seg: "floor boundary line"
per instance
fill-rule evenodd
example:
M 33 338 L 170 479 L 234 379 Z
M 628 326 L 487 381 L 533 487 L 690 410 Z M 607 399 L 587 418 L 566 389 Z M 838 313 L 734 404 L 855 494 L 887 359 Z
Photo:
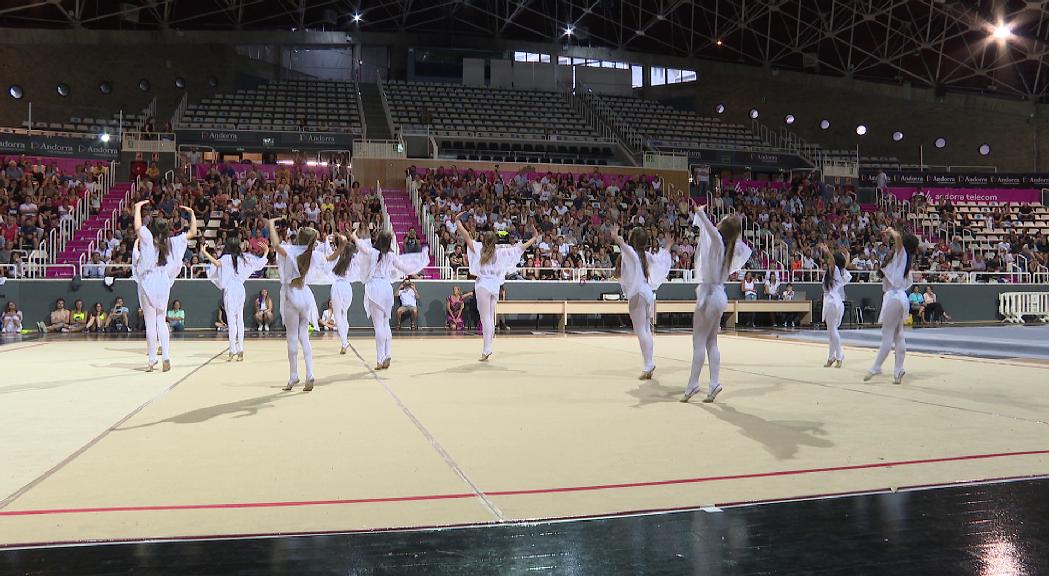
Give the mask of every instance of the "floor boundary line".
M 787 470 L 639 482 L 512 490 L 490 491 L 485 495 L 495 497 L 543 494 L 557 494 L 633 488 L 645 488 L 674 485 L 703 483 L 732 480 L 741 480 L 834 472 L 841 472 L 1002 458 L 1049 455 L 1049 449 L 968 455 L 883 462 L 816 468 Z M 451 493 L 430 495 L 337 500 L 198 504 L 137 506 L 0 511 L 0 518 L 7 517 L 95 513 L 168 511 L 292 507 L 442 500 L 471 498 L 478 495 L 467 493 Z M 797 497 L 786 497 L 779 500 L 789 500 Z
M 189 372 L 168 386 L 113 424 L 55 465 L 10 495 L 0 501 L 0 513 L 7 506 L 63 468 L 95 445 L 123 424 L 146 408 L 165 396 L 172 390 L 198 371 L 223 354 L 226 350 L 222 350 L 194 368 Z
M 445 449 L 436 438 L 422 423 L 381 376 L 376 372 L 353 345 L 349 343 L 350 348 L 377 382 L 381 385 L 405 415 L 430 444 L 451 470 L 472 490 L 474 494 L 498 521 L 505 521 L 505 517 L 502 511 L 470 477 Z

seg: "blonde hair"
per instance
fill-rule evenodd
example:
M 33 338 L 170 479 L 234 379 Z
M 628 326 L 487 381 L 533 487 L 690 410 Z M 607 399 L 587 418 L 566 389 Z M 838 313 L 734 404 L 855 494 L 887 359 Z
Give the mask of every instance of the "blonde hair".
M 480 254 L 480 261 L 482 265 L 490 262 L 494 257 L 496 246 L 496 234 L 492 231 L 488 231 L 481 234 L 482 248 Z
M 319 234 L 317 230 L 311 227 L 303 227 L 298 231 L 295 241 L 295 245 L 303 245 L 307 246 L 306 250 L 295 259 L 300 276 L 291 281 L 290 286 L 297 288 L 301 288 L 304 284 L 306 275 L 312 263 L 313 252 L 316 245 Z

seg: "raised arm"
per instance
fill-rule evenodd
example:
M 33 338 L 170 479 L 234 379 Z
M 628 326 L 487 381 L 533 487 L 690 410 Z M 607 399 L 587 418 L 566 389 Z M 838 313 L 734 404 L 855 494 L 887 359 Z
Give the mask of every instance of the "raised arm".
M 347 248 L 349 240 L 343 236 L 339 235 L 335 235 L 335 239 L 336 239 L 338 243 L 336 249 L 327 257 L 327 261 L 331 262 L 337 260 Z
M 467 212 L 461 212 L 455 216 L 454 220 L 456 224 L 457 231 L 467 244 L 468 249 L 473 250 L 473 239 L 466 226 L 462 223 L 461 218 Z
M 712 236 L 717 236 L 717 229 L 706 212 L 706 205 L 698 205 L 693 213 L 693 225 L 701 228 L 705 234 Z
M 611 228 L 610 233 L 614 242 L 619 246 L 621 250 L 628 246 L 626 242 L 619 233 L 620 231 L 620 225 L 615 225 Z
M 664 248 L 667 252 L 671 252 L 675 246 L 676 239 L 672 229 L 665 234 L 664 239 Z
M 187 234 L 187 240 L 190 240 L 196 237 L 198 232 L 198 224 L 197 219 L 195 213 L 193 209 L 187 206 L 179 206 L 190 215 L 190 228 Z
M 210 262 L 217 267 L 221 267 L 221 260 L 217 259 L 209 252 L 206 244 L 201 247 L 201 252 L 206 258 Z
M 282 256 L 287 256 L 286 251 L 281 246 L 280 236 L 276 227 L 276 223 L 280 218 L 273 218 L 268 219 L 269 237 L 270 245 L 272 249 Z
M 536 228 L 533 223 L 532 228 L 532 237 L 522 245 L 522 250 L 527 250 L 539 240 L 539 234 Z
M 902 240 L 902 236 L 899 231 L 891 227 L 886 229 L 883 233 L 883 235 L 891 239 L 893 244 L 892 245 L 892 250 L 897 253 L 903 249 Z
M 146 199 L 138 202 L 134 205 L 134 226 L 136 231 L 142 228 L 143 224 L 141 210 L 143 205 L 150 203 L 150 200 Z

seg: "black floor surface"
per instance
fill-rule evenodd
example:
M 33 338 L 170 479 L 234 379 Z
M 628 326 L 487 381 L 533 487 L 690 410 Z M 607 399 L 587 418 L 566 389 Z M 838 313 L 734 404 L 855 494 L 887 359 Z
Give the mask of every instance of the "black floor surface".
M 267 574 L 314 575 L 446 574 L 745 575 L 1029 575 L 1049 574 L 1049 478 L 730 508 L 720 511 L 691 511 L 603 519 L 429 530 L 231 540 L 136 543 L 0 551 L 0 575 L 260 575 Z

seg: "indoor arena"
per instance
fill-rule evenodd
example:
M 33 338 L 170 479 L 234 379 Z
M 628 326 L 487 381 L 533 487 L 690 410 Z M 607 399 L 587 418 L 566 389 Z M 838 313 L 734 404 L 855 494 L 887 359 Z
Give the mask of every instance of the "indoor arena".
M 0 323 L 0 575 L 509 574 L 914 574 L 1033 575 L 1049 572 L 1049 161 L 1039 150 L 1049 127 L 1049 5 L 1018 0 L 845 3 L 834 1 L 463 0 L 459 1 L 54 0 L 0 8 Z

